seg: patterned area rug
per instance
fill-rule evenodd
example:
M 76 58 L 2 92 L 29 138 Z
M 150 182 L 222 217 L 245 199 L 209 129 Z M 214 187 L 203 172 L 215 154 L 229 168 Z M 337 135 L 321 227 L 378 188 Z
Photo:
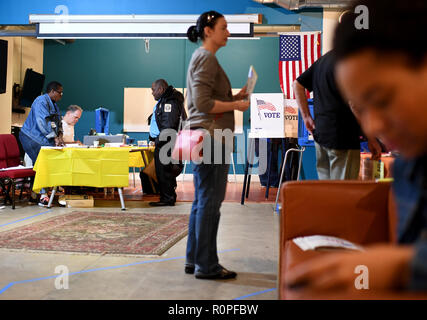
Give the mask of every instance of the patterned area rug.
M 74 212 L 0 233 L 0 248 L 65 252 L 107 254 L 146 255 L 161 255 L 187 234 L 188 222 L 188 215 L 174 214 L 120 213 L 85 212 Z

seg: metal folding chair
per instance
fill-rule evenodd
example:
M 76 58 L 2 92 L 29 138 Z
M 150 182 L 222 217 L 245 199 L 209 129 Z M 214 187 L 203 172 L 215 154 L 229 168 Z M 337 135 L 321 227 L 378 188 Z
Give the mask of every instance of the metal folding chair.
M 284 160 L 282 164 L 281 172 L 276 199 L 274 209 L 274 211 L 278 211 L 277 205 L 279 196 L 280 194 L 281 186 L 285 169 L 286 164 L 289 152 L 297 152 L 301 153 L 299 160 L 297 178 L 298 181 L 300 178 L 300 173 L 302 161 L 303 153 L 305 151 L 305 147 L 302 146 L 301 149 L 293 148 L 288 149 L 285 154 Z

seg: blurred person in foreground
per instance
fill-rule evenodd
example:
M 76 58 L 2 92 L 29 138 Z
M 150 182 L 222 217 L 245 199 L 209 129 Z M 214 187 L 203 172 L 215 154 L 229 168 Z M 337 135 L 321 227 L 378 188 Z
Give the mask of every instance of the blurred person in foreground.
M 311 289 L 354 289 L 355 266 L 364 265 L 369 269 L 369 290 L 427 290 L 427 42 L 423 41 L 427 27 L 427 0 L 417 0 L 407 2 L 396 0 L 360 0 L 352 4 L 350 13 L 345 15 L 335 31 L 334 45 L 337 56 L 336 74 L 339 87 L 345 97 L 354 104 L 355 111 L 359 114 L 362 127 L 366 133 L 377 137 L 390 149 L 397 149 L 400 153 L 394 164 L 394 172 L 393 193 L 396 200 L 398 217 L 398 244 L 380 244 L 368 247 L 362 252 L 348 252 L 325 255 L 294 267 L 286 278 L 287 284 L 291 286 L 303 285 Z M 368 28 L 358 28 L 363 22 L 356 8 L 368 9 Z

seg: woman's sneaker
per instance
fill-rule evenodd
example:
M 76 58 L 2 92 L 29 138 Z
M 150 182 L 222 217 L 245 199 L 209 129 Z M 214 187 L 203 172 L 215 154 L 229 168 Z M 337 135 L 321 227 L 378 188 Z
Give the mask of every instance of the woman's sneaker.
M 41 197 L 39 202 L 38 205 L 43 207 L 47 207 L 49 202 L 49 198 L 48 196 L 44 196 L 42 197 Z

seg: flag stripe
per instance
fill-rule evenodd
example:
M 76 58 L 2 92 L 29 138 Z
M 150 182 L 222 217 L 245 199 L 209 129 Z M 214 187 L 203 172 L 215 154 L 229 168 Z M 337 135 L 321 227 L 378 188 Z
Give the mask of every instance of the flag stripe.
M 289 73 L 290 75 L 289 70 L 289 63 L 287 62 L 285 63 L 286 77 L 285 76 L 286 84 L 286 91 L 283 93 L 285 93 L 285 97 L 289 95 Z
M 295 66 L 295 61 L 292 61 L 292 68 L 291 66 L 292 73 L 290 84 L 291 88 L 289 96 L 292 97 L 293 97 L 293 90 L 291 85 L 294 79 L 296 79 L 295 77 L 296 73 Z
M 315 50 L 313 49 L 315 48 L 314 35 L 312 35 L 310 36 L 311 40 L 311 51 L 310 49 L 311 58 L 310 65 L 315 61 L 314 54 Z
M 283 82 L 283 78 L 284 78 L 282 74 L 279 75 L 280 85 L 282 92 L 284 92 Z M 282 67 L 283 69 L 283 61 L 279 61 L 279 70 L 280 74 L 282 69 L 283 71 Z
M 307 35 L 304 35 L 304 53 L 303 51 L 304 57 L 304 63 L 305 61 L 304 70 L 306 70 L 307 69 L 309 64 L 308 61 L 308 57 L 307 53 L 309 49 L 308 46 L 309 46 L 308 43 L 308 39 Z

